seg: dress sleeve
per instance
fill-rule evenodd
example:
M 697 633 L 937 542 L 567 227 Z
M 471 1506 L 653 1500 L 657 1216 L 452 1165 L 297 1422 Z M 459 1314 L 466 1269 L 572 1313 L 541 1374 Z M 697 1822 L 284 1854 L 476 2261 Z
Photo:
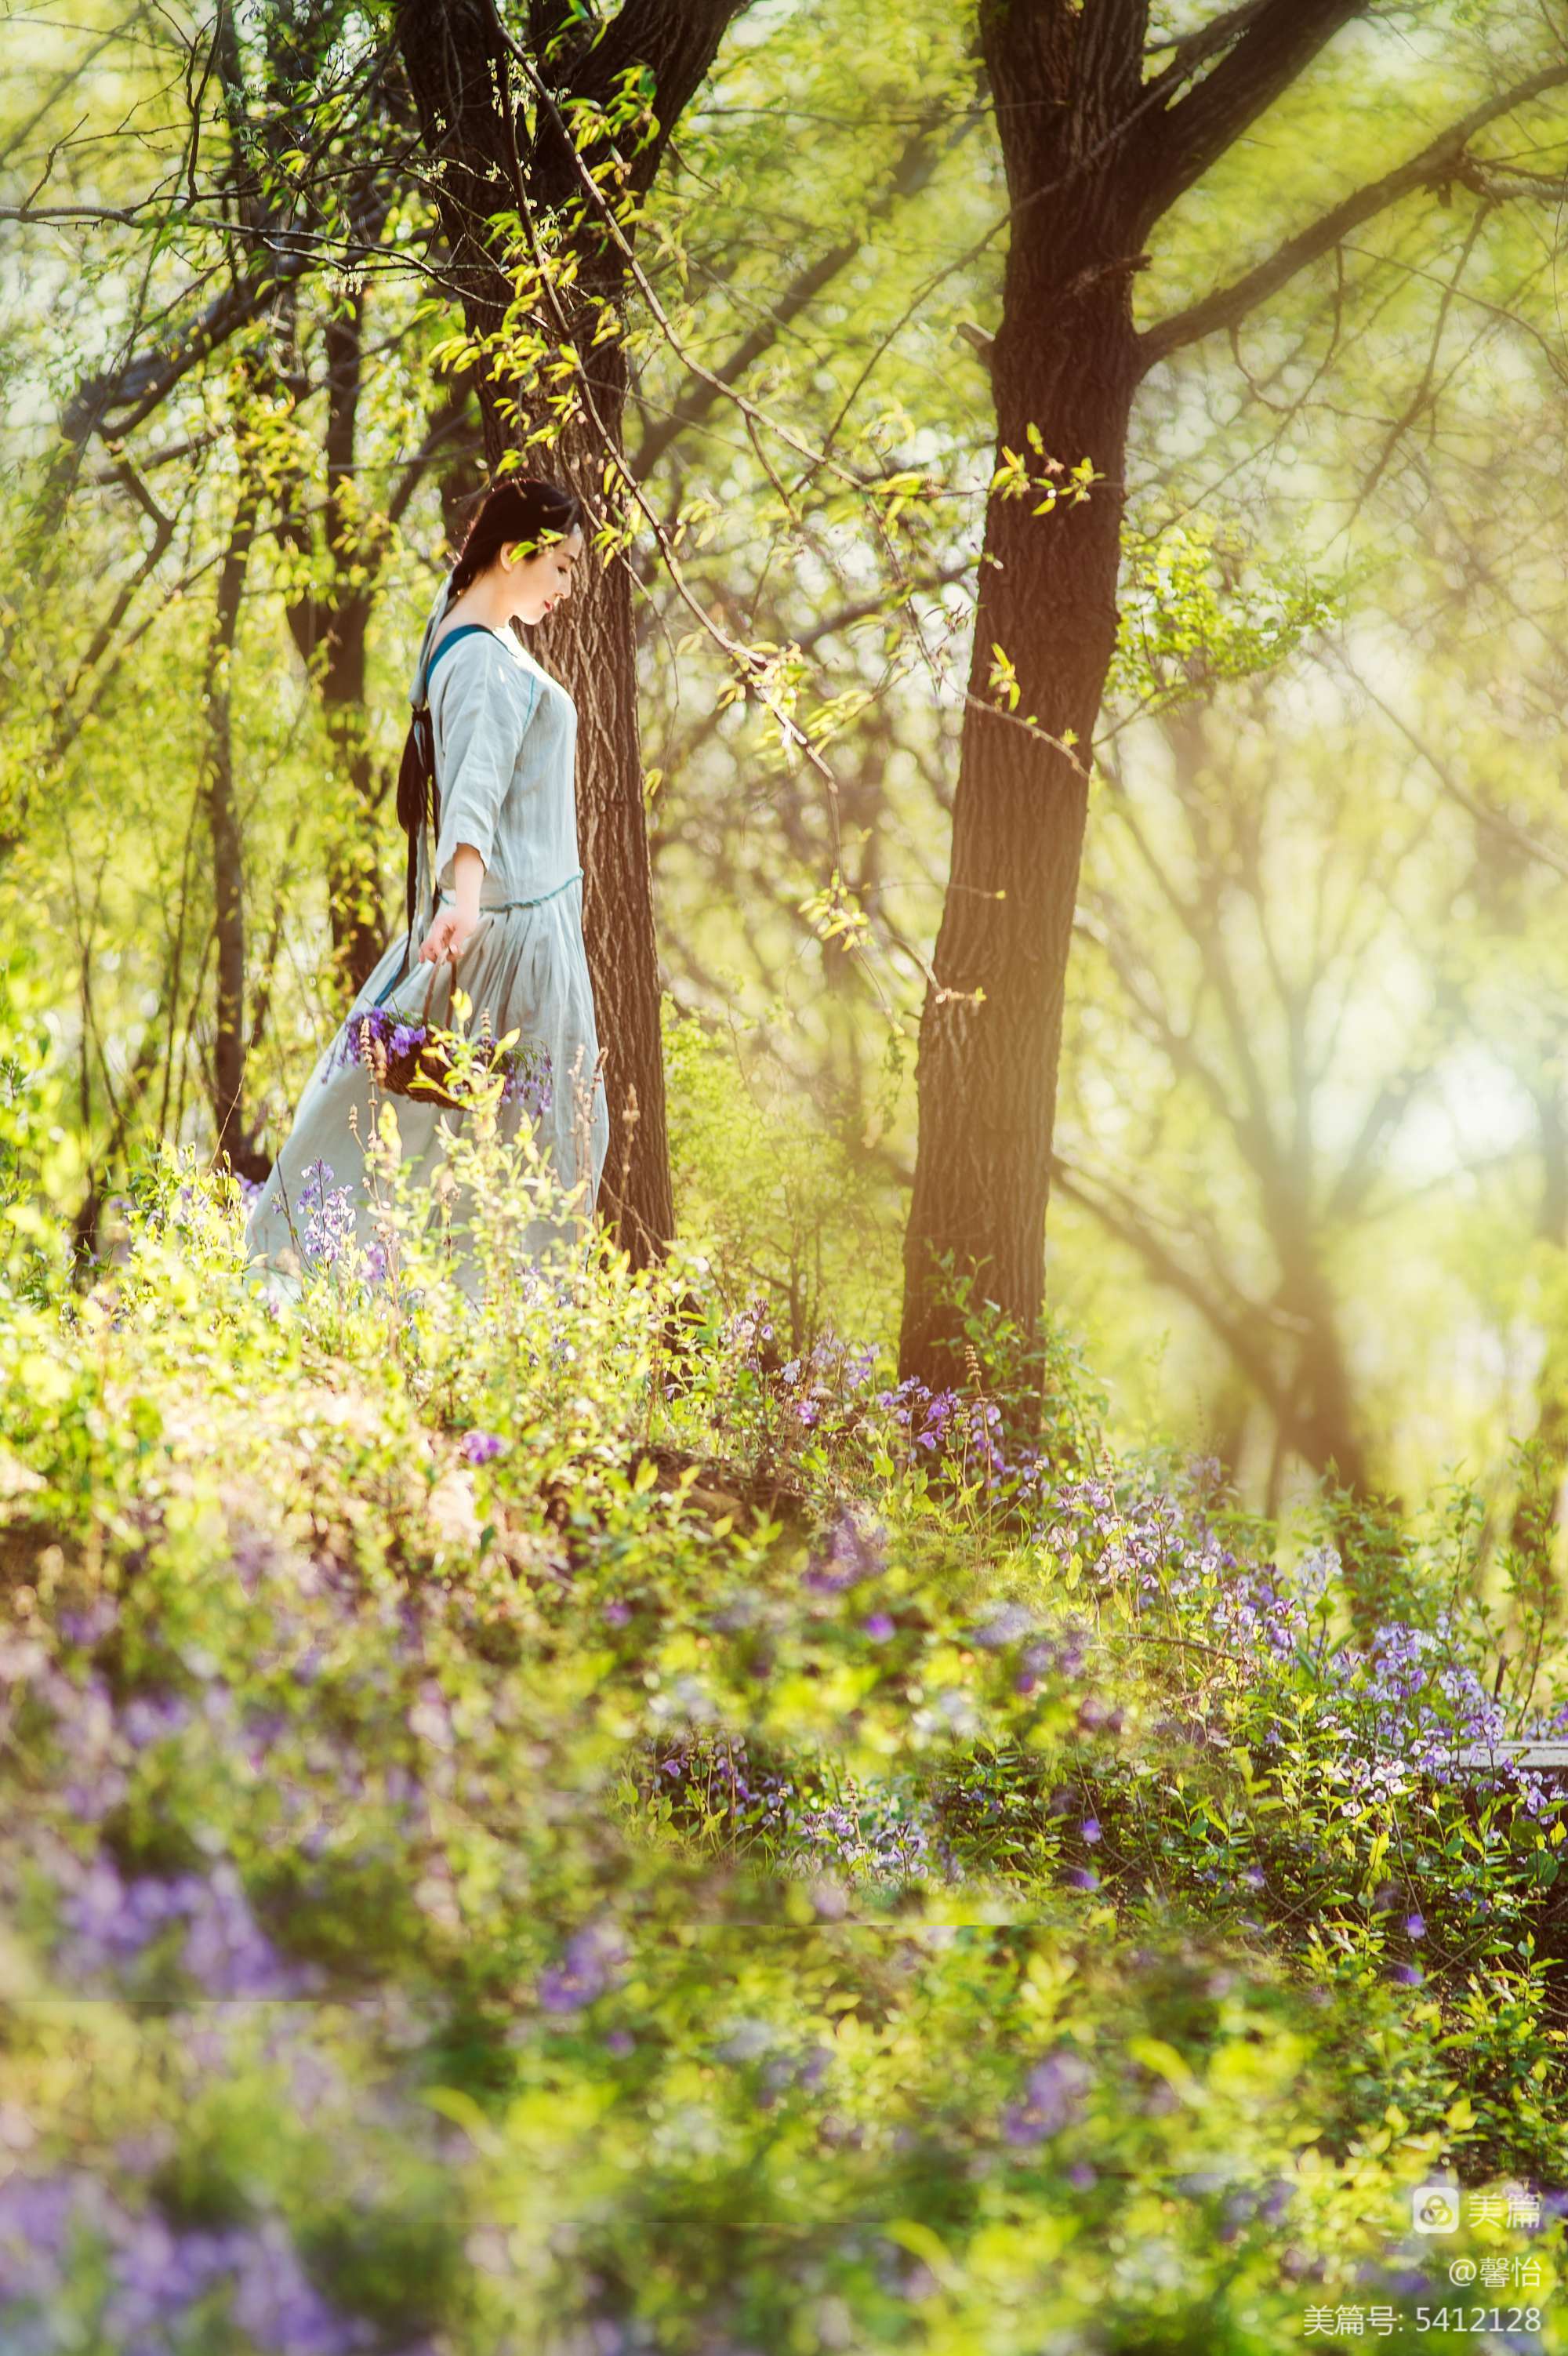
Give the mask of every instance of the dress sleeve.
M 441 796 L 441 821 L 435 862 L 437 889 L 453 889 L 455 851 L 461 843 L 471 843 L 489 867 L 499 809 L 515 771 L 521 741 L 538 701 L 539 683 L 519 668 L 517 679 L 510 679 L 501 667 L 508 657 L 474 640 L 446 658 L 437 724 L 437 776 Z

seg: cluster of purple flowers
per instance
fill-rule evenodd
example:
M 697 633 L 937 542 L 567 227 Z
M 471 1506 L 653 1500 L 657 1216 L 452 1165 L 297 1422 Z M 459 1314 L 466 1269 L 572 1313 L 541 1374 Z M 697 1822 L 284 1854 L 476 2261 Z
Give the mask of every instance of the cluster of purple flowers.
M 92 2344 L 113 2348 L 120 2356 L 168 2356 L 196 2322 L 209 2319 L 215 2301 L 226 2299 L 225 2321 L 239 2343 L 268 2350 L 272 2356 L 355 2356 L 355 2351 L 385 2350 L 384 2335 L 370 2320 L 343 2312 L 311 2283 L 287 2231 L 275 2220 L 212 2228 L 176 2227 L 153 2210 L 130 2208 L 100 2179 L 84 2171 L 61 2170 L 47 2175 L 14 2174 L 0 2183 L 0 2334 L 9 2356 L 60 2356 L 82 2344 L 70 2286 L 81 2283 L 85 2251 L 95 2244 L 105 2260 L 107 2286 Z M 397 2356 L 435 2356 L 428 2340 L 404 2342 Z
M 1215 1583 L 1210 1625 L 1220 1639 L 1234 1648 L 1251 1653 L 1262 1647 L 1276 1656 L 1288 1656 L 1306 1636 L 1310 1615 L 1299 1600 L 1282 1585 L 1279 1572 L 1273 1564 L 1248 1568 L 1221 1562 L 1217 1567 L 1226 1574 Z M 1177 1592 L 1187 1592 L 1195 1581 L 1179 1574 L 1174 1584 Z
M 1129 1584 L 1137 1599 L 1180 1591 L 1235 1563 L 1203 1530 L 1184 1532 L 1180 1506 L 1165 1493 L 1144 1494 L 1122 1504 L 1104 1480 L 1090 1478 L 1064 1483 L 1040 1495 L 1037 1526 L 1039 1540 L 1060 1559 L 1076 1554 L 1092 1566 L 1095 1583 L 1103 1588 Z
M 780 1382 L 787 1387 L 824 1393 L 833 1387 L 859 1388 L 865 1384 L 875 1365 L 875 1351 L 871 1345 L 853 1354 L 837 1336 L 828 1332 L 818 1337 L 808 1355 L 789 1359 L 780 1370 Z
M 830 1329 L 819 1335 L 808 1352 L 791 1357 L 775 1370 L 779 1395 L 800 1428 L 822 1440 L 861 1428 L 872 1408 L 893 1425 L 912 1451 L 980 1472 L 992 1493 L 1009 1481 L 1022 1491 L 1038 1483 L 1044 1464 L 1036 1451 L 1026 1450 L 1010 1464 L 1001 1443 L 1002 1408 L 983 1396 L 968 1399 L 953 1387 L 934 1391 L 914 1376 L 871 1394 L 868 1390 L 879 1355 L 874 1345 L 852 1346 Z M 775 1331 L 768 1301 L 759 1293 L 723 1323 L 722 1341 L 752 1372 L 763 1373 Z
M 880 1788 L 865 1788 L 846 1779 L 837 1798 L 819 1807 L 785 1803 L 781 1862 L 788 1872 L 813 1874 L 828 1869 L 854 1880 L 895 1887 L 951 1870 L 951 1860 L 940 1858 L 933 1826 L 924 1810 L 906 1804 L 895 1792 Z
M 377 1006 L 355 1014 L 348 1025 L 338 1060 L 340 1066 L 351 1062 L 373 1063 L 377 1049 L 390 1059 L 400 1059 L 424 1044 L 431 1034 L 431 1025 L 403 1021 L 385 1006 Z
M 207 1998 L 293 1998 L 314 1992 L 319 1982 L 310 1967 L 285 1959 L 256 1922 L 237 1870 L 223 1860 L 205 1873 L 124 1878 L 113 1859 L 102 1853 L 84 1864 L 61 1859 L 58 1871 L 62 1935 L 55 1954 L 55 1968 L 65 1984 L 85 1989 L 124 1977 L 166 1943 L 177 1955 L 179 1970 Z
M 59 1633 L 67 1649 L 57 1654 L 38 1636 L 0 1641 L 0 1717 L 22 1704 L 38 1725 L 36 1755 L 52 1762 L 51 1805 L 14 1816 L 0 1847 L 0 1888 L 13 1895 L 16 1873 L 27 1869 L 55 1894 L 50 1939 L 54 1976 L 64 1987 L 84 1991 L 189 1992 L 208 2000 L 300 1997 L 320 1987 L 319 1972 L 281 1952 L 257 1922 L 237 1867 L 224 1857 L 188 1870 L 136 1872 L 107 1846 L 83 1848 L 79 1828 L 101 1825 L 165 1772 L 155 1753 L 178 1744 L 186 1772 L 249 1786 L 266 1767 L 274 1802 L 309 1857 L 320 1853 L 340 1812 L 363 1806 L 384 1835 L 417 1834 L 426 1823 L 425 1788 L 393 1762 L 373 1772 L 352 1735 L 317 1727 L 290 1772 L 278 1766 L 277 1747 L 292 1723 L 285 1710 L 249 1699 L 193 1644 L 183 1657 L 197 1684 L 185 1693 L 151 1684 L 127 1691 L 113 1686 L 86 1650 L 112 1635 L 122 1614 L 115 1598 L 100 1594 L 61 1611 Z M 281 1666 L 300 1682 L 314 1676 L 331 1619 L 364 1623 L 365 1600 L 352 1577 L 242 1530 L 235 1533 L 235 1567 L 246 1595 L 273 1589 L 272 1634 L 248 1656 L 252 1672 Z M 388 1659 L 412 1662 L 422 1644 L 407 1600 L 382 1613 Z M 446 1764 L 438 1755 L 425 1764 L 426 1783 Z
M 556 2015 L 574 2014 L 606 1993 L 618 1982 L 627 1960 L 626 1942 L 614 1920 L 605 1919 L 587 1923 L 567 1940 L 559 1960 L 540 1974 L 536 1987 L 537 1999 L 542 2010 Z
M 744 1735 L 687 1738 L 667 1748 L 656 1765 L 662 1789 L 729 1820 L 737 1837 L 763 1839 L 781 1871 L 797 1876 L 842 1875 L 852 1881 L 889 1888 L 957 1871 L 955 1862 L 937 1834 L 935 1816 L 927 1804 L 890 1783 L 864 1786 L 846 1777 L 832 1798 L 815 1798 L 789 1774 L 751 1762 Z
M 978 1477 L 989 1497 L 1025 1502 L 1041 1491 L 1050 1471 L 1047 1455 L 1032 1443 L 1020 1443 L 1010 1456 L 1004 1444 L 1004 1408 L 997 1399 L 948 1387 L 934 1390 L 916 1376 L 871 1391 L 879 1353 L 874 1345 L 853 1346 L 829 1328 L 807 1350 L 780 1363 L 775 1351 L 773 1312 L 765 1295 L 757 1294 L 721 1326 L 722 1344 L 755 1374 L 764 1376 L 798 1428 L 819 1443 L 868 1434 L 891 1440 L 896 1451 L 956 1473 L 966 1482 Z
M 357 1219 L 350 1188 L 333 1186 L 334 1173 L 330 1165 L 319 1160 L 309 1167 L 300 1192 L 298 1206 L 305 1221 L 301 1242 L 306 1258 L 320 1266 L 333 1266 L 354 1241 Z
M 550 1110 L 552 1100 L 552 1076 L 549 1053 L 542 1044 L 528 1050 L 517 1047 L 506 1051 L 499 1059 L 506 1075 L 501 1093 L 502 1105 L 520 1106 L 532 1121 L 536 1121 Z
M 997 1604 L 970 1631 L 970 1642 L 980 1649 L 1000 1651 L 1035 1633 L 1036 1616 L 1023 1602 L 1015 1600 Z
M 755 1373 L 761 1370 L 765 1347 L 774 1340 L 774 1328 L 768 1305 L 765 1298 L 757 1294 L 741 1310 L 725 1318 L 721 1326 L 720 1336 L 723 1345 L 739 1355 L 743 1363 Z
M 817 1593 L 829 1594 L 841 1592 L 881 1574 L 886 1568 L 885 1534 L 880 1527 L 842 1507 L 832 1521 L 824 1548 L 813 1553 L 803 1577 L 803 1585 Z
M 731 2022 L 714 2044 L 714 2058 L 733 2067 L 745 2068 L 758 2063 L 756 2099 L 758 2108 L 770 2108 L 783 2094 L 795 2090 L 809 2092 L 820 2084 L 831 2066 L 832 2056 L 828 2048 L 817 2042 L 800 2044 L 786 2040 L 772 2021 L 745 2016 Z
M 1489 1750 L 1508 1737 L 1507 1711 L 1500 1699 L 1489 1694 L 1474 1666 L 1457 1657 L 1458 1640 L 1449 1612 L 1444 1610 L 1431 1630 L 1395 1622 L 1378 1629 L 1367 1652 L 1347 1647 L 1326 1664 L 1336 1686 L 1321 1722 L 1341 1743 L 1352 1788 L 1389 1795 L 1406 1789 L 1412 1775 L 1444 1783 L 1470 1775 L 1454 1758 L 1457 1748 Z M 1499 1756 L 1496 1770 L 1499 1782 L 1512 1785 L 1531 1815 L 1541 1814 L 1550 1796 L 1541 1777 Z
M 912 1445 L 930 1454 L 940 1450 L 949 1439 L 950 1430 L 961 1406 L 961 1394 L 950 1387 L 934 1393 L 917 1377 L 907 1377 L 897 1386 L 875 1394 L 875 1404 L 907 1434 Z
M 384 1005 L 356 1013 L 346 1028 L 338 1063 L 360 1062 L 373 1071 L 380 1057 L 398 1063 L 453 1035 L 437 1025 L 404 1020 Z M 491 1067 L 505 1074 L 500 1102 L 521 1107 L 534 1121 L 549 1110 L 552 1099 L 552 1070 L 550 1055 L 542 1043 L 515 1044 L 492 1055 Z
M 1028 2069 L 1020 2099 L 1006 2106 L 1001 2120 L 1002 2139 L 1015 2147 L 1031 2147 L 1060 2134 L 1081 2116 L 1084 2102 L 1092 2082 L 1092 2072 L 1084 2058 L 1069 2046 L 1060 2046 Z
M 829 1330 L 819 1336 L 807 1355 L 789 1360 L 780 1370 L 779 1383 L 801 1429 L 813 1431 L 833 1417 L 857 1416 L 860 1409 L 859 1395 L 870 1380 L 877 1355 L 874 1344 L 854 1350 Z

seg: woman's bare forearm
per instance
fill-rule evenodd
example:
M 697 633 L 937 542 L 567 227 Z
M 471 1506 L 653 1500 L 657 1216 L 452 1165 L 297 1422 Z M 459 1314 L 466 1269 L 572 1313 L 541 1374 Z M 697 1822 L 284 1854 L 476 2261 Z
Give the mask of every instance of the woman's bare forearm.
M 444 907 L 437 904 L 428 933 L 419 953 L 421 961 L 459 957 L 479 921 L 479 892 L 485 870 L 482 855 L 474 844 L 458 843 L 453 856 L 453 905 Z
M 453 862 L 454 894 L 456 909 L 466 926 L 470 927 L 478 921 L 480 890 L 485 870 L 484 860 L 476 845 L 461 842 L 456 846 Z

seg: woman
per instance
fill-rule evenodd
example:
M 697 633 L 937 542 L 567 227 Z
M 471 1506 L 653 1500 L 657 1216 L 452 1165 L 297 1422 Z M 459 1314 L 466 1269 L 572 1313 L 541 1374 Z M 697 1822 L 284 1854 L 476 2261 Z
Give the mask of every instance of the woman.
M 542 1044 L 550 1057 L 550 1097 L 536 1134 L 561 1186 L 586 1185 L 580 1207 L 592 1211 L 607 1148 L 608 1124 L 584 938 L 575 796 L 575 706 L 568 694 L 520 644 L 511 624 L 535 625 L 570 594 L 584 546 L 581 504 L 572 492 L 532 478 L 493 487 L 478 513 L 429 617 L 410 691 L 416 718 L 427 703 L 440 825 L 432 864 L 421 778 L 413 803 L 405 791 L 419 739 L 412 728 L 399 806 L 410 829 L 410 926 L 387 949 L 306 1084 L 290 1135 L 248 1215 L 246 1254 L 289 1290 L 312 1246 L 312 1220 L 343 1237 L 347 1214 L 321 1220 L 322 1194 L 346 1187 L 360 1245 L 371 1248 L 376 1213 L 363 1185 L 363 1141 L 373 1134 L 371 1076 L 352 1055 L 351 1024 L 377 1003 L 417 1023 L 435 964 L 451 961 L 451 984 L 472 1001 L 471 1030 L 488 1012 L 493 1034 Z M 441 1107 L 400 1095 L 394 1101 L 403 1151 L 420 1180 L 432 1178 L 440 1157 Z M 541 1220 L 528 1230 L 525 1248 L 535 1254 L 559 1227 Z M 450 1022 L 449 989 L 436 980 L 432 1020 Z M 466 1291 L 477 1298 L 475 1270 L 465 1253 L 454 1271 Z M 531 1117 L 518 1104 L 501 1106 L 503 1136 Z M 420 910 L 428 926 L 411 957 Z

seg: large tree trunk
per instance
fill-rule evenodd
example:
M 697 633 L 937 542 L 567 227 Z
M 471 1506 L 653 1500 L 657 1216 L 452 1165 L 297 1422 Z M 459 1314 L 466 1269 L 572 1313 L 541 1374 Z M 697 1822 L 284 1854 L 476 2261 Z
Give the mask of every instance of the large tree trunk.
M 245 929 L 242 837 L 233 756 L 231 677 L 244 583 L 256 522 L 256 495 L 245 491 L 241 499 L 219 574 L 216 616 L 209 646 L 204 685 L 206 732 L 204 797 L 212 851 L 216 957 L 215 1028 L 209 1081 L 215 1135 L 214 1160 L 248 1177 L 264 1179 L 269 1162 L 258 1153 L 245 1119 L 244 1102 L 248 1043 L 244 1023 Z
M 1040 515 L 1000 482 L 988 501 L 973 655 L 955 801 L 951 873 L 921 1026 L 918 1072 L 919 1141 L 906 1253 L 900 1369 L 935 1386 L 959 1380 L 964 1369 L 964 1292 L 974 1308 L 992 1301 L 1027 1338 L 1036 1335 L 1044 1288 L 1044 1236 L 1065 985 L 1087 801 L 1086 766 L 1114 641 L 1126 441 L 1136 385 L 1155 356 L 1202 329 L 1196 311 L 1165 326 L 1163 342 L 1136 334 L 1130 288 L 1153 224 L 1298 74 L 1363 0 L 1250 0 L 1174 43 L 1167 64 L 1144 84 L 1149 0 L 981 0 L 978 25 L 1013 212 L 1001 325 L 991 350 L 1000 462 L 1015 453 L 1037 482 L 1046 458 L 1069 468 L 1088 459 L 1101 477 L 1087 503 Z M 1010 661 L 1020 694 L 1013 717 L 993 707 L 993 647 Z M 1030 715 L 1050 736 L 1074 741 L 1070 755 L 1019 728 Z
M 579 841 L 585 874 L 584 922 L 610 1119 L 610 1141 L 601 1188 L 602 1208 L 618 1240 L 639 1267 L 657 1258 L 674 1233 L 660 1019 L 660 989 L 641 758 L 631 569 L 624 560 L 589 571 L 583 588 L 538 633 L 544 659 L 572 694 L 578 709 L 577 799 Z M 612 339 L 590 354 L 593 412 L 620 446 L 628 377 L 623 346 Z M 584 418 L 560 444 L 553 471 L 589 496 L 599 491 L 603 472 L 596 425 Z
M 1101 173 L 1042 209 L 1036 192 L 1060 179 L 1105 123 L 1072 91 L 1079 19 L 1061 10 L 1009 10 L 993 0 L 980 17 L 1015 210 L 1036 203 L 1012 238 L 992 364 L 999 451 L 1023 454 L 1035 478 L 1045 473 L 1030 433 L 1037 432 L 1045 457 L 1069 468 L 1087 458 L 1101 477 L 1085 501 L 1036 515 L 1041 496 L 990 495 L 954 815 L 950 876 L 921 1024 L 918 1065 L 918 1145 L 907 1246 L 900 1370 L 937 1387 L 962 1376 L 965 1314 L 943 1279 L 942 1260 L 1031 1336 L 1036 1333 L 1065 983 L 1087 806 L 1087 759 L 1116 635 L 1124 450 L 1140 365 L 1132 312 L 1129 209 Z M 1141 30 L 1116 81 L 1101 97 L 1127 107 L 1137 93 Z M 991 684 L 994 646 L 1013 666 L 1020 699 L 1009 714 Z M 1031 718 L 1051 737 L 1077 742 L 1066 752 L 1022 724 Z
M 327 487 L 323 549 L 317 552 L 302 480 L 295 481 L 280 529 L 307 566 L 305 584 L 286 607 L 291 635 L 317 687 L 335 772 L 326 851 L 328 914 L 338 995 L 346 1007 L 374 967 L 384 945 L 382 907 L 374 825 L 376 795 L 366 699 L 368 628 L 386 542 L 385 524 L 366 515 L 358 474 L 358 423 L 364 381 L 365 293 L 360 287 L 329 316 L 324 327 L 326 416 L 324 451 Z M 295 348 L 292 315 L 284 341 L 291 361 L 290 388 L 301 402 L 312 390 Z
M 658 1258 L 674 1232 L 660 1019 L 660 989 L 644 798 L 630 567 L 621 559 L 580 566 L 572 600 L 533 633 L 536 650 L 572 696 L 579 715 L 576 762 L 577 824 L 584 874 L 584 926 L 610 1121 L 609 1143 L 600 1192 L 600 1212 L 636 1267 Z M 605 451 L 621 448 L 627 381 L 624 350 L 617 338 L 590 343 L 596 320 L 573 308 L 587 395 L 552 449 L 530 466 L 578 491 L 591 518 L 605 513 Z M 482 402 L 492 476 L 509 443 L 491 387 Z
M 450 262 L 446 275 L 477 338 L 498 334 L 517 291 L 492 216 L 510 209 L 533 227 L 566 227 L 561 257 L 576 263 L 575 284 L 540 294 L 535 322 L 556 348 L 575 352 L 572 405 L 554 444 L 528 446 L 528 434 L 563 387 L 509 378 L 504 357 L 481 370 L 479 387 L 491 470 L 510 450 L 527 446 L 527 471 L 551 474 L 580 491 L 596 520 L 606 515 L 606 466 L 622 448 L 627 366 L 618 335 L 596 339 L 605 303 L 620 307 L 627 263 L 582 186 L 582 169 L 562 124 L 575 97 L 604 103 L 629 67 L 650 75 L 659 132 L 638 146 L 628 192 L 646 193 L 680 114 L 709 68 L 738 0 L 628 0 L 616 16 L 550 59 L 542 37 L 532 47 L 532 70 L 548 88 L 530 133 L 512 85 L 531 102 L 538 94 L 507 49 L 484 0 L 403 0 L 397 34 L 433 170 Z M 610 1130 L 601 1207 L 635 1266 L 657 1257 L 673 1233 L 652 891 L 643 797 L 629 563 L 620 555 L 584 569 L 575 596 L 542 634 L 541 648 L 579 708 L 577 798 L 585 879 L 585 933 L 606 1070 Z
M 358 414 L 363 379 L 364 295 L 361 289 L 327 324 L 327 541 L 334 574 L 321 685 L 324 718 L 340 776 L 349 789 L 344 825 L 334 829 L 328 851 L 328 905 L 335 959 L 346 1000 L 357 994 L 382 951 L 383 915 L 373 827 L 375 795 L 366 701 L 368 631 L 379 547 L 368 543 L 356 474 Z
M 1294 1248 L 1284 1252 L 1285 1272 L 1276 1297 L 1279 1307 L 1292 1315 L 1301 1328 L 1292 1393 L 1291 1444 L 1317 1475 L 1335 1478 L 1340 1486 L 1359 1497 L 1369 1494 L 1368 1460 L 1336 1301 L 1305 1226 Z

